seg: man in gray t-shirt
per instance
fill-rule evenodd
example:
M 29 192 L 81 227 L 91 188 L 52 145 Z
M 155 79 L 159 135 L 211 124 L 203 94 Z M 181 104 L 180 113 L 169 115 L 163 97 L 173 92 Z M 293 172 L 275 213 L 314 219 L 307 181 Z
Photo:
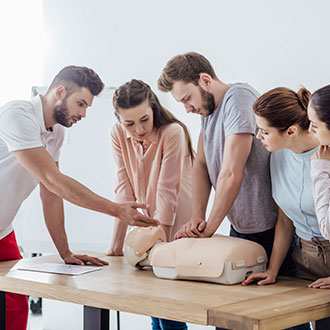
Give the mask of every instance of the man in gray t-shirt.
M 169 91 L 176 100 L 183 103 L 188 113 L 192 112 L 201 115 L 201 130 L 196 158 L 194 162 L 193 179 L 193 204 L 192 209 L 193 215 L 191 221 L 184 225 L 176 235 L 176 238 L 185 237 L 209 237 L 213 235 L 222 222 L 226 215 L 232 224 L 232 230 L 239 235 L 253 235 L 271 232 L 270 238 L 272 237 L 277 216 L 277 208 L 271 196 L 271 189 L 269 165 L 269 153 L 256 138 L 257 127 L 252 106 L 259 94 L 250 86 L 242 83 L 230 85 L 225 84 L 218 79 L 209 61 L 202 55 L 195 53 L 188 53 L 183 55 L 178 55 L 168 62 L 158 81 L 158 87 L 163 91 Z M 211 188 L 215 188 L 215 197 L 210 215 L 206 223 L 205 214 Z M 271 250 L 272 240 L 267 250 Z
M 218 79 L 210 62 L 202 55 L 195 53 L 187 53 L 173 58 L 167 64 L 158 80 L 158 86 L 160 90 L 170 92 L 177 101 L 183 103 L 188 113 L 192 112 L 201 115 L 201 131 L 199 139 L 197 153 L 193 168 L 192 219 L 187 223 L 176 233 L 175 238 L 188 237 L 209 237 L 213 235 L 222 222 L 226 215 L 231 223 L 230 235 L 254 241 L 262 245 L 270 259 L 274 237 L 274 229 L 277 217 L 277 207 L 272 199 L 270 178 L 269 153 L 256 138 L 257 127 L 252 106 L 259 94 L 250 86 L 242 83 L 230 85 L 225 84 Z M 283 263 L 279 274 L 297 277 L 297 269 L 291 257 L 294 246 L 293 240 L 290 249 Z M 206 223 L 205 215 L 211 187 L 215 188 L 215 197 L 210 215 Z M 308 329 L 310 325 L 304 324 L 286 330 Z

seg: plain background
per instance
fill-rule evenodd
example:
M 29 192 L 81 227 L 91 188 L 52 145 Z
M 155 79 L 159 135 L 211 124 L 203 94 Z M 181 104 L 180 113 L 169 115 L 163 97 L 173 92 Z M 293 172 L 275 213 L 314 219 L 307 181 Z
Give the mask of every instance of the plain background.
M 33 85 L 47 85 L 62 67 L 72 64 L 92 67 L 101 76 L 107 87 L 115 87 L 133 78 L 142 79 L 152 86 L 164 105 L 186 123 L 190 130 L 195 147 L 199 131 L 199 117 L 185 114 L 183 106 L 174 102 L 171 96 L 157 91 L 156 82 L 163 67 L 172 56 L 189 51 L 196 51 L 205 55 L 212 63 L 220 79 L 227 83 L 238 82 L 248 82 L 261 93 L 278 86 L 284 86 L 296 90 L 303 86 L 313 91 L 329 83 L 330 71 L 329 61 L 330 49 L 329 35 L 330 27 L 329 15 L 330 3 L 325 0 L 314 1 L 306 0 L 250 0 L 223 1 L 219 0 L 138 0 L 43 0 L 42 5 L 42 33 L 37 29 L 23 39 L 18 35 L 12 38 L 12 44 L 1 51 L 2 65 L 11 65 L 13 79 L 17 85 L 27 75 Z M 107 88 L 103 96 L 95 99 L 93 107 L 88 110 L 87 118 L 68 131 L 60 161 L 63 172 L 74 177 L 101 195 L 112 198 L 115 179 L 115 171 L 109 143 L 109 129 L 115 121 L 111 104 L 111 88 Z M 112 220 L 107 216 L 66 204 L 66 225 L 71 247 L 75 249 L 89 249 L 103 252 L 111 240 Z M 16 225 L 19 241 L 27 251 L 55 252 L 43 222 L 37 189 L 25 203 L 16 220 Z M 17 13 L 11 19 L 23 36 L 26 29 L 22 22 L 23 17 L 27 27 L 35 23 L 23 7 L 17 5 Z M 221 233 L 228 233 L 228 222 L 219 229 Z M 1 41 L 6 37 L 8 31 L 2 29 Z M 36 1 L 26 0 L 32 9 Z M 29 55 L 32 60 L 25 64 L 24 60 Z M 38 66 L 42 71 L 33 70 Z M 9 1 L 3 0 L 1 5 Z M 24 62 L 24 68 L 19 67 Z

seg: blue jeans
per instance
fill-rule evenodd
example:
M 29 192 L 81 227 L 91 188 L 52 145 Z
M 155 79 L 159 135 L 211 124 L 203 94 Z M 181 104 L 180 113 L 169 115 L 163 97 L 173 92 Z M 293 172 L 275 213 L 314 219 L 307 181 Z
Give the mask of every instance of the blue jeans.
M 152 330 L 186 330 L 188 329 L 186 323 L 184 322 L 180 322 L 176 321 L 157 318 L 152 317 Z

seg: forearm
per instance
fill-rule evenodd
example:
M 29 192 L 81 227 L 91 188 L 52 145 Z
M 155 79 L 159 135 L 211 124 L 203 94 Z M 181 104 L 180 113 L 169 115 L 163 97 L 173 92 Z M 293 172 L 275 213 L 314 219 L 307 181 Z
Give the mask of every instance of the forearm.
M 193 168 L 192 189 L 192 218 L 205 219 L 206 210 L 210 194 L 211 188 L 211 184 L 206 165 L 202 164 L 198 164 L 196 160 Z
M 236 174 L 230 173 L 220 173 L 219 177 L 217 181 L 217 187 L 214 200 L 213 206 L 209 217 L 207 223 L 207 233 L 210 237 L 216 231 L 231 208 L 240 190 L 241 185 L 243 178 L 243 174 Z
M 45 185 L 47 189 L 55 194 L 59 197 L 79 206 L 113 216 L 117 215 L 118 204 L 112 202 L 94 193 L 89 189 L 75 180 L 59 172 L 56 178 L 51 181 L 46 183 Z
M 128 226 L 128 225 L 124 223 L 118 219 L 115 219 L 115 223 L 114 223 L 112 239 L 110 247 L 110 251 L 117 253 L 122 252 L 125 239 Z
M 71 252 L 69 248 L 66 232 L 65 233 L 64 217 L 63 200 L 59 197 L 49 192 L 45 193 L 40 192 L 41 198 L 43 205 L 43 210 L 45 222 L 50 235 L 61 257 L 64 259 L 66 255 L 70 254 Z
M 292 239 L 294 231 L 294 227 L 292 221 L 287 218 L 280 210 L 278 219 L 276 225 L 275 230 L 275 234 L 272 252 L 270 260 L 268 269 L 277 276 L 278 272 L 289 249 Z

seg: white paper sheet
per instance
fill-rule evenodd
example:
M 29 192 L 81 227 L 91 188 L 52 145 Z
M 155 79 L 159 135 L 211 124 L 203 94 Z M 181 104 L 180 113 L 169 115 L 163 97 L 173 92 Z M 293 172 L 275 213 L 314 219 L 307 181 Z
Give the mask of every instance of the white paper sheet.
M 101 269 L 101 267 L 89 266 L 72 265 L 59 263 L 42 263 L 38 264 L 29 266 L 23 266 L 16 268 L 19 270 L 42 272 L 58 274 L 69 275 L 79 275 L 84 274 L 90 272 L 96 271 Z

